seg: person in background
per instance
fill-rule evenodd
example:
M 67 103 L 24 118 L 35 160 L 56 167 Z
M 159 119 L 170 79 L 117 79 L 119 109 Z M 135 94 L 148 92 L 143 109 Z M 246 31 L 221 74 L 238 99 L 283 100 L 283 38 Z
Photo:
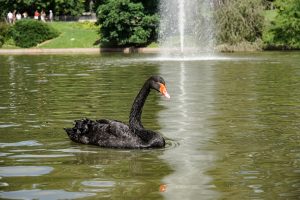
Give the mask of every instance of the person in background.
M 7 19 L 10 25 L 11 24 L 13 23 L 13 14 L 10 10 L 7 15 Z
M 51 9 L 49 12 L 49 19 L 51 23 L 53 20 L 53 13 Z
M 41 21 L 46 22 L 46 14 L 44 10 L 44 8 L 41 13 Z
M 34 19 L 38 20 L 40 15 L 38 11 L 36 10 L 34 14 Z
M 26 19 L 28 17 L 28 13 L 26 11 L 22 14 L 24 19 Z
M 22 18 L 22 16 L 18 11 L 16 15 L 16 20 L 21 20 Z

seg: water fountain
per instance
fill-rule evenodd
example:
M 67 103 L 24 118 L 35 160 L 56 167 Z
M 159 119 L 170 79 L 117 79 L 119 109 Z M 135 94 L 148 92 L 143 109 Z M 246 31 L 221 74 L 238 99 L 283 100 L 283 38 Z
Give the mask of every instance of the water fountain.
M 161 61 L 160 73 L 168 80 L 168 87 L 174 89 L 175 93 L 170 102 L 166 103 L 162 102 L 166 110 L 161 111 L 160 116 L 166 116 L 168 113 L 172 113 L 172 120 L 163 117 L 158 120 L 164 128 L 161 130 L 167 138 L 172 138 L 177 147 L 169 151 L 165 151 L 162 157 L 174 168 L 174 172 L 161 181 L 168 187 L 166 189 L 169 193 L 169 199 L 196 199 L 200 196 L 205 199 L 205 195 L 217 198 L 217 194 L 208 187 L 212 179 L 205 173 L 210 166 L 213 160 L 213 153 L 202 150 L 200 155 L 198 149 L 203 148 L 200 144 L 205 144 L 204 140 L 208 140 L 215 133 L 202 129 L 209 124 L 207 117 L 212 111 L 210 104 L 213 100 L 213 95 L 202 96 L 207 93 L 206 89 L 212 89 L 213 85 L 206 85 L 207 82 L 213 82 L 214 77 L 209 67 L 203 67 L 202 61 L 220 59 L 213 55 L 214 45 L 214 27 L 212 17 L 212 11 L 213 5 L 209 4 L 211 0 L 160 0 L 160 6 L 161 16 L 159 40 L 161 52 L 160 56 L 156 59 Z M 199 127 L 195 128 L 202 131 L 196 133 L 190 128 L 195 125 Z M 201 160 L 200 164 L 194 164 L 194 160 Z M 195 94 L 197 98 L 190 98 L 190 94 Z M 203 106 L 195 106 L 196 103 L 203 103 Z M 196 117 L 195 113 L 203 113 Z M 171 105 L 177 101 L 177 106 Z M 201 62 L 202 67 L 199 66 Z
M 160 25 L 159 40 L 161 51 L 161 58 L 169 58 L 187 60 L 185 59 L 191 60 L 212 54 L 214 47 L 214 25 L 212 16 L 213 6 L 210 0 L 161 0 L 160 7 L 161 18 Z

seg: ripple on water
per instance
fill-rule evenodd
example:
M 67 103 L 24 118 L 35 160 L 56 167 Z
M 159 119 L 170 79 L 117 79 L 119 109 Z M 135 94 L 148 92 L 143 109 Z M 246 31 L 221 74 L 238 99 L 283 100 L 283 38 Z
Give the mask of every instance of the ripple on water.
M 4 128 L 17 127 L 22 125 L 20 124 L 10 123 L 8 124 L 0 124 L 0 128 Z
M 102 181 L 96 180 L 92 180 L 90 181 L 84 181 L 80 183 L 88 188 L 86 188 L 82 191 L 91 192 L 102 192 L 107 191 L 111 188 L 115 186 L 115 182 L 113 181 Z
M 77 192 L 68 192 L 64 190 L 42 190 L 36 189 L 34 190 L 23 190 L 4 192 L 0 193 L 0 197 L 4 199 L 39 199 L 50 200 L 67 199 L 74 199 L 88 197 L 96 195 L 95 193 Z
M 41 79 L 43 80 L 38 80 L 34 82 L 41 84 L 39 83 L 47 83 L 49 81 L 45 79 Z
M 82 73 L 80 74 L 75 74 L 75 76 L 79 76 L 83 77 L 86 76 L 90 76 L 90 74 Z
M 42 155 L 30 154 L 20 154 L 22 155 L 18 155 L 8 156 L 11 158 L 57 158 L 66 157 L 75 156 L 72 154 L 48 154 L 44 155 L 46 154 Z
M 165 149 L 173 149 L 179 147 L 180 145 L 179 141 L 174 140 L 170 139 L 167 139 L 166 142 Z
M 13 153 L 1 153 L 0 151 L 0 157 L 5 157 L 12 154 Z
M 62 149 L 50 150 L 56 152 L 73 153 L 98 153 L 95 151 L 83 150 L 79 149 L 70 148 L 66 149 Z
M 58 77 L 67 76 L 67 74 L 54 73 L 52 74 L 47 74 L 47 76 L 52 77 Z
M 0 176 L 6 177 L 10 177 L 27 176 L 38 176 L 50 173 L 53 169 L 52 167 L 46 166 L 7 166 L 5 167 L 0 167 Z
M 85 186 L 96 187 L 111 187 L 115 186 L 115 182 L 113 181 L 100 181 L 95 180 L 91 181 L 83 181 L 81 184 Z
M 27 140 L 29 141 L 25 141 L 10 143 L 0 143 L 0 147 L 12 147 L 27 146 L 38 146 L 43 145 L 34 140 Z
M 8 187 L 10 185 L 8 183 L 4 182 L 0 182 L 0 187 Z

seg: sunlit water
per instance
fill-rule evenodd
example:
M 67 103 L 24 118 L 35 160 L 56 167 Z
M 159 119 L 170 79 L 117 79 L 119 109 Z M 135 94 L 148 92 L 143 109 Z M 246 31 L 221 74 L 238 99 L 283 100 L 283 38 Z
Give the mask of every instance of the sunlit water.
M 122 55 L 118 54 L 62 56 L 0 56 L 0 199 L 164 199 L 297 199 L 300 195 L 300 58 L 299 52 L 291 53 L 272 52 L 271 53 L 237 54 L 222 55 L 212 58 L 194 60 L 184 59 L 175 60 L 156 58 L 150 55 Z M 145 79 L 152 74 L 159 74 L 165 78 L 171 99 L 167 100 L 155 92 L 151 93 L 144 109 L 143 116 L 144 127 L 160 132 L 168 141 L 165 149 L 140 150 L 128 150 L 104 149 L 93 146 L 80 145 L 70 141 L 62 128 L 71 126 L 74 119 L 88 117 L 93 119 L 108 118 L 127 121 L 132 101 Z

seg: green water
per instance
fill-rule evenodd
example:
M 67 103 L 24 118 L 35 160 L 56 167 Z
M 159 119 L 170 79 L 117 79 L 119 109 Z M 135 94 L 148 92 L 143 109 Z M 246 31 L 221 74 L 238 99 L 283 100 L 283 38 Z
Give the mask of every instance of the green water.
M 93 55 L 72 55 L 0 56 L 0 199 L 164 199 L 299 199 L 300 195 L 300 53 L 270 52 L 272 53 L 230 54 L 219 57 L 189 61 L 168 61 L 156 59 L 154 55 L 125 55 L 115 54 Z M 72 143 L 62 128 L 72 126 L 73 120 L 85 117 L 93 119 L 106 118 L 127 121 L 132 101 L 145 80 L 151 74 L 159 74 L 165 78 L 171 99 L 167 100 L 154 91 L 150 94 L 143 111 L 143 126 L 161 133 L 166 139 L 167 145 L 165 149 L 131 150 L 105 149 Z M 165 192 L 160 191 L 161 184 L 165 186 Z

